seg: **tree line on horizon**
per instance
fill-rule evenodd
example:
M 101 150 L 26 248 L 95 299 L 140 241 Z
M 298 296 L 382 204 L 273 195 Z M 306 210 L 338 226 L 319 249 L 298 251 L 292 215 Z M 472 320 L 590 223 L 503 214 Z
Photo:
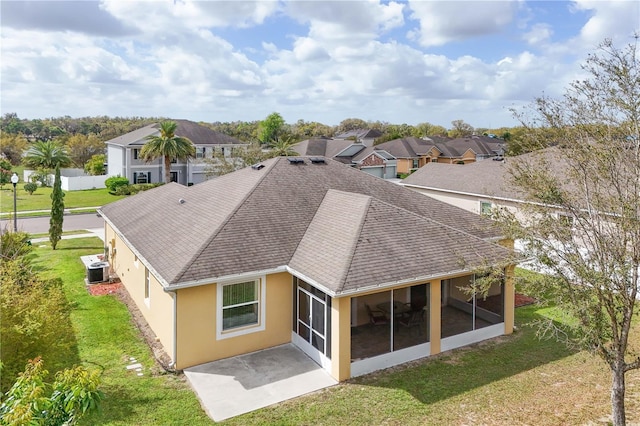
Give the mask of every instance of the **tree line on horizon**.
M 73 165 L 82 169 L 91 157 L 104 151 L 104 142 L 153 123 L 158 123 L 168 119 L 157 117 L 113 117 L 103 116 L 75 118 L 67 116 L 38 119 L 21 118 L 15 113 L 5 113 L 0 120 L 0 144 L 2 156 L 14 165 L 19 165 L 23 153 L 32 142 L 55 140 L 65 146 L 69 152 Z M 504 127 L 495 129 L 483 128 L 475 128 L 463 120 L 453 120 L 449 129 L 442 126 L 424 122 L 414 125 L 404 124 L 394 124 L 382 121 L 367 121 L 357 118 L 348 118 L 333 126 L 314 121 L 299 120 L 292 124 L 286 123 L 279 113 L 274 112 L 263 120 L 198 123 L 211 129 L 246 142 L 259 142 L 265 146 L 279 139 L 286 140 L 292 143 L 315 137 L 332 137 L 349 131 L 363 129 L 374 129 L 380 131 L 383 135 L 375 141 L 379 143 L 403 137 L 423 137 L 434 136 L 455 138 L 476 134 L 493 134 L 508 141 L 521 132 L 519 127 L 510 128 Z M 268 127 L 277 127 L 277 135 L 275 140 L 266 140 L 273 136 Z

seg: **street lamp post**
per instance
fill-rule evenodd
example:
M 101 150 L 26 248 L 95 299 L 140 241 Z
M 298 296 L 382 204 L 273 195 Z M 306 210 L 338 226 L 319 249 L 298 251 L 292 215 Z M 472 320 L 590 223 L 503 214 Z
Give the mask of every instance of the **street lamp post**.
M 18 174 L 14 173 L 13 174 L 10 179 L 13 186 L 13 192 L 14 198 L 13 196 L 14 206 L 14 232 L 17 232 L 17 198 L 16 194 L 17 192 L 16 186 L 19 180 Z

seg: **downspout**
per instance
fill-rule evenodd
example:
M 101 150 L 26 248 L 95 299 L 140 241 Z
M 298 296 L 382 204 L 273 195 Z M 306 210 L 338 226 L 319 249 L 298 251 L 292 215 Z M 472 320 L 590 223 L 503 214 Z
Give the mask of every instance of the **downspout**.
M 177 293 L 174 291 L 167 291 L 171 296 L 173 300 L 173 325 L 172 360 L 170 365 L 169 363 L 169 367 L 175 370 L 177 363 Z

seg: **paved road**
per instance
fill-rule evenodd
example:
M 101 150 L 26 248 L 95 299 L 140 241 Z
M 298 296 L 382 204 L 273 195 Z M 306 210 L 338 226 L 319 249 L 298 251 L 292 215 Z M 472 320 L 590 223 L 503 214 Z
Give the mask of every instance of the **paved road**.
M 84 214 L 65 215 L 63 223 L 63 231 L 87 230 L 104 227 L 104 220 L 94 213 Z M 47 233 L 49 230 L 49 216 L 43 217 L 17 218 L 18 230 L 27 232 L 31 234 Z M 13 229 L 13 222 L 4 219 L 0 221 L 0 229 Z

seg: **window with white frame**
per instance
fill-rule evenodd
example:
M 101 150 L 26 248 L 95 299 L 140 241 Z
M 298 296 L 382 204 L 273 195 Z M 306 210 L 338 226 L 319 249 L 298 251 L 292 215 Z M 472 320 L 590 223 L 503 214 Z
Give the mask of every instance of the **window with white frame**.
M 151 183 L 150 172 L 133 172 L 133 183 L 136 184 L 143 184 L 150 183 L 150 181 Z
M 205 158 L 205 147 L 196 147 L 196 158 Z
M 252 280 L 218 285 L 218 337 L 223 338 L 257 331 L 264 330 L 264 278 L 259 278 Z
M 138 159 L 139 157 L 139 151 L 141 150 L 137 149 L 133 149 L 132 152 L 133 150 L 133 159 Z
M 150 300 L 150 283 L 151 285 L 150 274 L 149 269 L 145 269 L 145 278 L 144 299 L 146 305 L 149 306 Z
M 484 216 L 489 216 L 491 213 L 492 207 L 492 203 L 487 201 L 480 201 L 480 214 Z

